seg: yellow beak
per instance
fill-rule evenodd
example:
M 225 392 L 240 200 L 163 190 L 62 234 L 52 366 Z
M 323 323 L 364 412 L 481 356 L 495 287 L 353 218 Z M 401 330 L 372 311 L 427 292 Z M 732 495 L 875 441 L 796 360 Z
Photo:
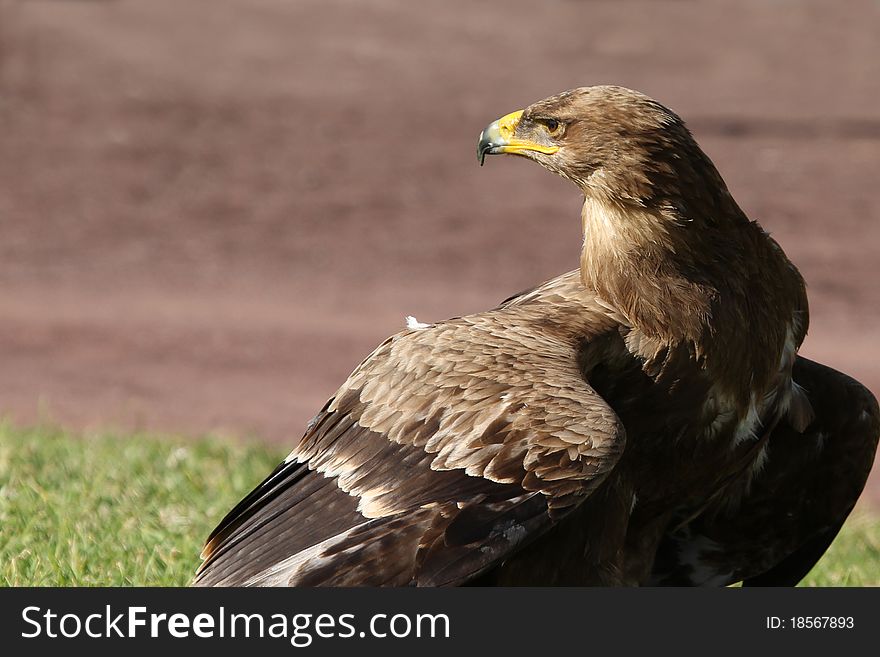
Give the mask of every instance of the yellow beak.
M 480 135 L 477 150 L 478 159 L 482 167 L 486 154 L 521 154 L 527 151 L 532 151 L 547 154 L 553 154 L 559 150 L 557 146 L 547 146 L 528 140 L 515 138 L 514 135 L 524 110 L 519 110 L 504 116 L 490 124 Z

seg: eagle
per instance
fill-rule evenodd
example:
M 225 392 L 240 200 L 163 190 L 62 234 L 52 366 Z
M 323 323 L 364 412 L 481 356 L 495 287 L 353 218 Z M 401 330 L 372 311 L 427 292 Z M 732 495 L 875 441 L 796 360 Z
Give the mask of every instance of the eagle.
M 287 458 L 221 521 L 206 542 L 194 584 L 201 586 L 708 585 L 795 585 L 827 549 L 860 495 L 872 465 L 880 431 L 878 402 L 866 388 L 844 374 L 797 355 L 809 320 L 805 283 L 780 246 L 738 206 L 715 167 L 676 113 L 641 93 L 614 85 L 568 90 L 493 121 L 479 137 L 478 158 L 506 153 L 529 159 L 575 184 L 583 194 L 581 266 L 485 311 L 428 325 L 412 320 L 365 358 L 313 419 Z

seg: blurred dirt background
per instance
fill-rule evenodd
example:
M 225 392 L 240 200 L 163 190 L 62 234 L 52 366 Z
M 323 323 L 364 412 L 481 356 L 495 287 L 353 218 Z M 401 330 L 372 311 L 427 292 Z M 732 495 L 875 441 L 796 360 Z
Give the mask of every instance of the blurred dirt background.
M 610 82 L 643 90 L 682 114 L 746 211 L 774 234 L 808 280 L 813 324 L 802 354 L 842 369 L 880 392 L 880 264 L 880 4 L 877 0 L 595 1 L 336 0 L 0 0 L 0 413 L 20 424 L 48 419 L 66 426 L 132 428 L 189 434 L 209 431 L 289 443 L 355 365 L 410 313 L 427 322 L 488 308 L 510 294 L 578 265 L 580 200 L 575 188 L 526 162 L 498 157 L 479 170 L 474 153 L 478 131 L 497 116 L 569 87 Z

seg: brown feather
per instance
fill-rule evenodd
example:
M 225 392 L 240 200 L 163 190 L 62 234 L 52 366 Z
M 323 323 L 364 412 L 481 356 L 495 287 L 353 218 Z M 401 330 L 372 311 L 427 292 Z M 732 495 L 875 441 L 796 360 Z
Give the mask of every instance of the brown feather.
M 312 422 L 286 462 L 229 514 L 209 539 L 197 584 L 362 585 L 727 583 L 739 579 L 787 583 L 827 547 L 861 490 L 880 434 L 876 402 L 868 392 L 844 376 L 796 358 L 810 319 L 803 279 L 776 243 L 738 207 L 719 174 L 675 113 L 641 94 L 614 86 L 574 89 L 527 107 L 510 129 L 518 143 L 538 146 L 515 151 L 574 182 L 584 194 L 581 268 L 508 299 L 493 310 L 399 332 L 382 343 L 351 375 Z

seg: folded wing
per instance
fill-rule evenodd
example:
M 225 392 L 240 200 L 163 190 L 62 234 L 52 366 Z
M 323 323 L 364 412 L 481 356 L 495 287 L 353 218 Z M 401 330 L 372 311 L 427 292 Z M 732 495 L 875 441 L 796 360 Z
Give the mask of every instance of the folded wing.
M 489 312 L 399 333 L 382 344 L 360 365 L 311 423 L 298 446 L 272 474 L 224 518 L 207 542 L 197 585 L 451 585 L 466 582 L 538 536 L 586 498 L 614 466 L 624 447 L 624 431 L 616 415 L 582 378 L 576 356 L 582 342 L 612 326 L 602 312 L 585 312 L 584 301 L 559 296 L 560 284 L 549 298 L 535 291 Z

